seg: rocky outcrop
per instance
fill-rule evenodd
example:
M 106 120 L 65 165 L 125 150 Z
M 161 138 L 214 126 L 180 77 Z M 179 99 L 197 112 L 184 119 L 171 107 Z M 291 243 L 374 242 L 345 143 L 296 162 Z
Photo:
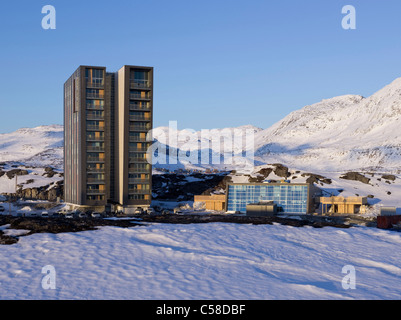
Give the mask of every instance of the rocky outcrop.
M 57 201 L 58 198 L 63 199 L 63 181 L 57 181 L 52 185 L 48 185 L 40 187 L 27 188 L 23 189 L 19 189 L 16 194 L 11 195 L 20 198 L 31 200 L 38 200 Z
M 196 173 L 187 175 L 175 174 L 158 174 L 152 176 L 152 189 L 153 199 L 158 200 L 167 200 L 192 201 L 194 196 L 194 195 L 209 194 L 221 189 L 225 189 L 226 184 L 231 181 L 231 177 L 221 174 L 209 174 Z
M 386 180 L 395 181 L 396 177 L 395 175 L 387 174 L 386 175 L 382 175 L 382 178 Z
M 289 171 L 288 167 L 285 166 L 277 163 L 272 165 L 276 167 L 273 170 L 273 171 L 276 175 L 280 177 L 287 178 L 291 175 Z
M 47 176 L 48 178 L 52 178 L 55 174 L 59 174 L 57 172 L 56 173 L 52 167 L 46 167 L 44 168 L 45 172 L 43 175 L 43 176 Z
M 321 175 L 310 173 L 304 173 L 300 176 L 305 177 L 309 177 L 306 179 L 306 183 L 310 183 L 330 184 L 332 183 L 332 180 Z
M 370 180 L 370 179 L 361 174 L 357 172 L 349 172 L 342 176 L 340 176 L 340 179 L 350 180 L 359 181 L 366 184 L 369 184 Z
M 13 169 L 8 171 L 7 170 L 6 174 L 9 179 L 11 179 L 15 177 L 16 175 L 20 176 L 23 175 L 27 175 L 30 173 L 26 170 L 20 169 Z
M 262 169 L 257 172 L 257 173 L 261 175 L 265 178 L 267 178 L 273 170 L 272 168 L 262 168 Z

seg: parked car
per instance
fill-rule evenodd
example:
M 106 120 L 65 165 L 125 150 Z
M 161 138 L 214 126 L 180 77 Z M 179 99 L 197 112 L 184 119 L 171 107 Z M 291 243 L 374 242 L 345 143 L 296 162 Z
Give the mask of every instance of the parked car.
M 97 212 L 94 212 L 90 215 L 94 218 L 100 218 L 101 216 L 101 214 Z
M 174 208 L 174 214 L 182 214 L 182 210 L 179 208 Z
M 45 218 L 49 217 L 49 213 L 46 211 L 45 211 L 41 213 L 41 216 Z
M 134 214 L 142 214 L 143 213 L 143 209 L 139 207 L 135 209 Z
M 71 219 L 71 218 L 75 217 L 73 215 L 73 213 L 66 213 L 64 217 L 67 218 Z
M 38 217 L 38 214 L 34 212 L 27 214 L 28 217 Z
M 87 214 L 83 212 L 80 212 L 78 215 L 79 218 L 86 218 L 87 216 Z
M 150 207 L 146 209 L 146 213 L 150 215 L 151 214 L 155 214 L 155 210 L 152 208 Z

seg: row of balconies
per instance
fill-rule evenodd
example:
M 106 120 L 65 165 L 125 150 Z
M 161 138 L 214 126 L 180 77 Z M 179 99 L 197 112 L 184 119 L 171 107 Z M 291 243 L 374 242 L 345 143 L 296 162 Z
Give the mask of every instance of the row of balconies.
M 151 84 L 150 80 L 134 79 L 135 80 L 130 80 L 130 88 L 140 88 L 149 89 L 151 88 Z M 103 88 L 104 86 L 104 81 L 88 81 L 87 79 L 86 83 L 86 87 L 89 88 Z

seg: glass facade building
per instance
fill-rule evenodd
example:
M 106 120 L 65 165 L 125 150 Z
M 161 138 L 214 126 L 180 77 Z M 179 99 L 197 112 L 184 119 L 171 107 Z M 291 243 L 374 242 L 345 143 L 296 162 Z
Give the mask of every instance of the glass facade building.
M 311 200 L 314 195 L 315 188 L 309 184 L 273 183 L 251 183 L 247 184 L 229 184 L 227 187 L 227 212 L 234 212 L 238 211 L 242 213 L 246 213 L 246 205 L 260 202 L 273 201 L 277 206 L 278 212 L 289 214 L 306 214 L 310 212 L 311 208 Z

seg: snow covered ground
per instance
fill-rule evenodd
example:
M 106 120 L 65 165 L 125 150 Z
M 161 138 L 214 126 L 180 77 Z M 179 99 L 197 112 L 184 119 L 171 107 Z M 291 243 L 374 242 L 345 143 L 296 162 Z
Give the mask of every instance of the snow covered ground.
M 20 238 L 19 242 L 13 245 L 0 247 L 0 260 L 2 264 L 0 275 L 1 290 L 0 299 L 250 299 L 401 299 L 401 233 L 365 227 L 342 229 L 329 227 L 318 229 L 307 227 L 300 228 L 278 225 L 251 225 L 210 223 L 185 225 L 157 224 L 129 228 L 103 227 L 99 230 L 74 233 L 52 234 L 36 234 Z M 342 268 L 347 265 L 354 266 L 356 273 L 356 288 L 345 290 L 342 286 L 342 278 L 348 275 L 342 273 Z M 54 290 L 42 288 L 42 267 L 52 265 L 56 273 Z

